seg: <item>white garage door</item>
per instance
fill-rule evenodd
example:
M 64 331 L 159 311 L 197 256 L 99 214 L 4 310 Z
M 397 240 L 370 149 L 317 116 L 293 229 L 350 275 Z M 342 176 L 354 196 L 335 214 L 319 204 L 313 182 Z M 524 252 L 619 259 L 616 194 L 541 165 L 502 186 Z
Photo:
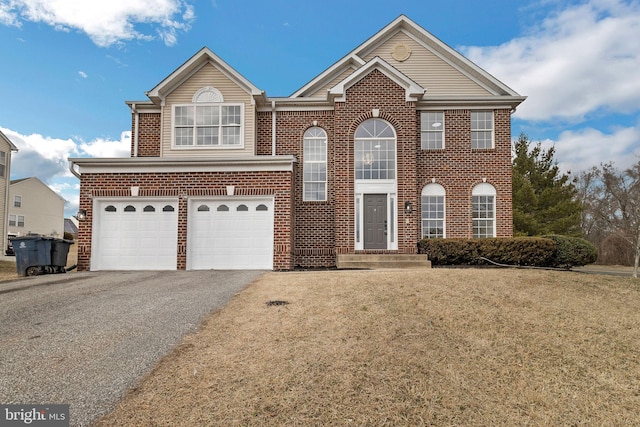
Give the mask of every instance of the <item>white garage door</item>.
M 96 203 L 95 210 L 94 229 L 92 253 L 92 270 L 175 270 L 177 262 L 177 229 L 178 207 L 177 200 L 146 200 L 132 199 L 116 201 L 100 201 Z
M 273 200 L 269 198 L 259 199 L 242 199 L 234 198 L 222 200 L 191 200 L 189 206 L 188 248 L 187 262 L 190 269 L 273 269 Z

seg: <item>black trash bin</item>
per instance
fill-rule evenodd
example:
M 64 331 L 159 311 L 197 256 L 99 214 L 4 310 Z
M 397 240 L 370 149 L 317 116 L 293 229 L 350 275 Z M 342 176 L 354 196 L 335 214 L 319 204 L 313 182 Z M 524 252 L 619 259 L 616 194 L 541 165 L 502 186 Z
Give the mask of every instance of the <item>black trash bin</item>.
M 70 247 L 74 242 L 72 240 L 60 239 L 53 239 L 51 243 L 51 264 L 57 271 L 55 272 L 64 272 L 64 267 L 66 266 L 68 254 Z
M 51 265 L 51 244 L 53 239 L 40 236 L 20 236 L 12 239 L 14 252 L 15 252 L 17 273 L 23 276 L 31 276 L 47 272 L 48 267 Z

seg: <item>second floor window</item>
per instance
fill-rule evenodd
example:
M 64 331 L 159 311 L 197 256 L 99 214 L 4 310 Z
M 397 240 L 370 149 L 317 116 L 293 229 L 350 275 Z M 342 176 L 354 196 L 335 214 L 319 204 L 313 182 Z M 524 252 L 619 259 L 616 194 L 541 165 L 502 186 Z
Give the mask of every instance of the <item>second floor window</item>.
M 430 149 L 444 149 L 444 116 L 443 112 L 421 112 L 421 148 L 425 150 Z
M 174 105 L 173 113 L 174 147 L 242 147 L 243 143 L 242 132 L 242 123 L 243 109 L 241 104 L 197 104 L 193 105 Z
M 473 111 L 471 114 L 471 149 L 490 149 L 494 147 L 494 131 L 493 111 Z
M 24 227 L 24 216 L 20 215 L 9 215 L 9 226 L 18 227 Z
M 325 201 L 327 198 L 327 136 L 324 130 L 318 127 L 311 127 L 304 134 L 303 160 L 304 158 L 303 173 L 304 177 L 303 182 L 304 191 L 303 192 L 305 201 Z
M 22 201 L 21 196 L 17 195 L 15 195 L 14 198 L 14 207 L 16 207 L 20 208 L 22 204 Z

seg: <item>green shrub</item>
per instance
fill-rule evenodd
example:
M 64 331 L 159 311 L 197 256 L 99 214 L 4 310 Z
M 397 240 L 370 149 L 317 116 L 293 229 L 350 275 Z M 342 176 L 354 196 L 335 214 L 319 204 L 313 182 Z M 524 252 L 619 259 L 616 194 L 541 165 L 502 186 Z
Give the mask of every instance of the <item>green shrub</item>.
M 598 253 L 596 248 L 584 239 L 574 237 L 554 235 L 539 237 L 494 238 L 480 239 L 424 239 L 419 242 L 419 253 L 427 254 L 433 265 L 481 265 L 492 264 L 482 258 L 488 259 L 495 263 L 518 266 L 526 266 L 568 268 L 590 264 L 596 261 Z
M 590 264 L 595 262 L 598 256 L 597 248 L 587 241 L 583 239 L 575 237 L 556 235 L 543 236 L 555 242 L 555 249 L 550 266 L 564 268 L 568 268 Z
M 528 237 L 513 238 L 463 239 L 423 239 L 419 244 L 419 252 L 427 254 L 433 265 L 476 265 L 491 264 L 481 258 L 486 258 L 496 263 L 512 265 L 531 266 L 544 266 L 549 264 L 555 250 L 555 244 L 551 239 Z

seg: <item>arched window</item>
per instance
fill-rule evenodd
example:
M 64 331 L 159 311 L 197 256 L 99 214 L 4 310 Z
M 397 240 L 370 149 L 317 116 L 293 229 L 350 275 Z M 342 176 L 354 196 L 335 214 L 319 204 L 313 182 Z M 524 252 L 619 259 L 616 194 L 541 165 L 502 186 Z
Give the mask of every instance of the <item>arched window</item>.
M 443 238 L 446 236 L 445 231 L 445 190 L 443 185 L 432 183 L 425 186 L 422 191 L 421 201 L 422 223 L 422 238 Z
M 124 208 L 124 212 L 135 212 L 136 210 L 134 206 L 130 205 L 129 205 Z
M 229 207 L 228 206 L 223 204 L 224 205 L 219 205 L 216 210 L 219 212 L 227 212 L 229 211 Z
M 110 205 L 105 208 L 105 212 L 116 212 L 117 210 L 115 206 L 111 205 Z
M 200 205 L 197 209 L 198 212 L 209 212 L 210 210 L 209 206 L 205 205 Z
M 261 204 L 256 207 L 256 211 L 268 211 L 268 207 L 266 205 L 262 204 Z
M 472 220 L 473 238 L 487 238 L 496 236 L 495 225 L 496 211 L 495 207 L 496 191 L 492 185 L 487 183 L 482 183 L 475 186 L 472 191 Z
M 170 205 L 167 205 L 163 207 L 163 212 L 173 212 L 175 211 L 174 207 Z
M 247 211 L 249 210 L 247 206 L 243 204 L 242 204 L 238 206 L 236 210 L 239 211 Z
M 355 180 L 390 180 L 396 178 L 396 135 L 392 126 L 387 122 L 381 119 L 369 119 L 359 125 L 355 132 L 354 150 L 355 166 Z
M 303 196 L 305 201 L 325 201 L 327 198 L 327 136 L 325 131 L 319 127 L 311 127 L 304 134 L 303 161 L 304 159 L 303 172 Z
M 155 212 L 155 208 L 152 205 L 148 205 L 144 207 L 143 212 Z

